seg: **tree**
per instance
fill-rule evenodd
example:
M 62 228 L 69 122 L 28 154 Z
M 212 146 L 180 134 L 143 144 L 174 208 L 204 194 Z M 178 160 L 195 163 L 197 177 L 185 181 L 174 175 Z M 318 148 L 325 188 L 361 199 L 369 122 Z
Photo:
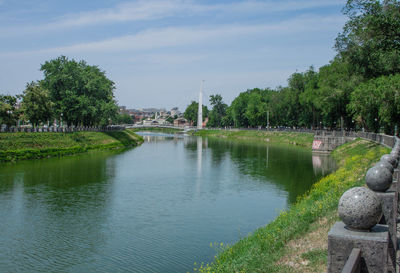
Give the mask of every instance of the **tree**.
M 333 128 L 335 122 L 338 124 L 343 121 L 343 127 L 352 127 L 352 116 L 348 112 L 347 106 L 350 100 L 350 96 L 354 89 L 360 84 L 363 79 L 360 75 L 352 73 L 350 65 L 339 58 L 337 58 L 329 64 L 320 68 L 318 82 L 317 99 L 316 103 L 320 110 L 324 120 L 324 123 Z
M 224 122 L 224 118 L 226 115 L 226 111 L 228 106 L 222 101 L 222 97 L 219 93 L 215 95 L 211 95 L 210 98 L 210 104 L 212 105 L 212 109 L 209 114 L 209 120 L 207 124 L 207 126 L 212 127 L 218 127 L 225 126 Z
M 340 57 L 350 64 L 354 72 L 368 79 L 378 77 L 382 75 L 387 75 L 400 73 L 400 2 L 395 0 L 387 0 L 383 1 L 375 0 L 348 0 L 343 12 L 349 19 L 344 26 L 343 31 L 336 39 L 335 47 L 338 52 Z
M 114 119 L 114 124 L 133 124 L 134 122 L 133 116 L 132 118 L 129 114 L 117 114 L 117 115 Z
M 42 82 L 43 88 L 49 90 L 51 98 L 54 103 L 55 115 L 57 117 L 63 116 L 63 118 L 68 125 L 83 125 L 87 126 L 96 125 L 108 125 L 112 119 L 116 117 L 118 108 L 114 99 L 113 89 L 115 89 L 114 83 L 105 76 L 105 72 L 100 70 L 97 66 L 92 66 L 88 65 L 83 61 L 70 60 L 64 56 L 46 62 L 40 67 L 44 74 L 44 79 Z
M 42 88 L 38 82 L 31 82 L 26 85 L 26 89 L 23 92 L 21 107 L 24 114 L 27 119 L 31 122 L 33 126 L 38 126 L 40 122 L 45 122 L 51 119 L 53 111 L 53 104 L 50 99 L 50 95 L 48 90 Z
M 199 108 L 198 102 L 192 101 L 190 105 L 188 105 L 184 113 L 184 117 L 191 123 L 194 125 L 192 126 L 197 126 L 198 112 L 198 106 Z M 208 110 L 207 106 L 203 105 L 202 104 L 203 122 L 207 116 L 208 117 L 209 110 Z
M 383 76 L 366 82 L 359 85 L 352 94 L 350 103 L 348 107 L 353 114 L 355 119 L 360 121 L 362 126 L 369 130 L 377 131 L 382 126 L 384 127 L 385 133 L 392 134 L 395 126 L 400 126 L 400 74 L 395 75 Z
M 232 102 L 230 108 L 230 112 L 234 126 L 237 127 L 247 127 L 249 126 L 249 122 L 245 113 L 247 109 L 248 99 L 249 101 L 249 95 L 250 91 L 248 89 L 248 91 L 240 93 Z
M 303 112 L 302 118 L 303 126 L 315 128 L 321 118 L 321 109 L 317 106 L 319 106 L 318 101 L 319 97 L 318 96 L 318 87 L 319 73 L 314 71 L 314 68 L 311 66 L 307 72 L 303 73 L 304 81 L 304 90 L 299 96 L 299 102 L 301 106 L 302 114 Z
M 4 124 L 11 128 L 12 125 L 16 125 L 19 115 L 19 110 L 17 110 L 17 101 L 18 97 L 17 96 L 5 95 L 1 95 L 0 93 L 0 124 Z
M 249 126 L 254 127 L 261 126 L 265 127 L 267 125 L 268 113 L 269 109 L 268 100 L 268 90 L 263 90 L 256 88 L 257 89 L 250 90 L 249 94 L 247 107 L 245 113 L 245 115 L 249 123 Z

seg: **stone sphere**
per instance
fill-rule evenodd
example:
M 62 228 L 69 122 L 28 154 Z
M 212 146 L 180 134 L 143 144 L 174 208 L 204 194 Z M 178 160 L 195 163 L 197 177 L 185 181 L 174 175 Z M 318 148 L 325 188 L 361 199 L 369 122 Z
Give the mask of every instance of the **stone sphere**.
M 396 167 L 397 163 L 397 162 L 396 158 L 388 154 L 386 154 L 382 156 L 381 159 L 382 160 L 388 161 L 391 165 L 392 164 L 393 167 Z
M 397 159 L 399 154 L 397 151 L 393 150 L 392 150 L 389 155 L 392 157 L 395 157 L 393 158 Z
M 365 179 L 368 187 L 369 188 L 374 191 L 384 192 L 385 191 L 389 188 L 392 183 L 393 179 L 392 174 L 386 167 L 380 166 L 374 166 L 367 171 Z
M 389 162 L 385 161 L 380 161 L 373 167 L 384 167 L 388 169 L 393 175 L 394 172 L 394 168 Z
M 343 194 L 339 201 L 338 211 L 340 217 L 344 223 L 348 228 L 360 230 L 368 230 L 374 226 L 380 221 L 382 214 L 382 208 L 381 203 L 379 199 L 375 193 L 367 188 L 363 187 L 356 187 L 350 189 Z

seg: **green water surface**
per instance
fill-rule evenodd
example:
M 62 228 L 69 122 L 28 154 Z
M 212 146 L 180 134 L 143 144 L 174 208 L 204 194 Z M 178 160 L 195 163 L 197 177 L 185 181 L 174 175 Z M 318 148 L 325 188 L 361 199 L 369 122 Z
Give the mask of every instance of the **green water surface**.
M 215 242 L 232 243 L 274 219 L 281 210 L 287 208 L 295 201 L 297 196 L 305 193 L 316 180 L 336 168 L 331 157 L 312 155 L 309 149 L 292 147 L 236 143 L 227 141 L 187 137 L 175 137 L 158 134 L 144 134 L 145 142 L 142 146 L 126 151 L 96 152 L 75 156 L 4 164 L 0 165 L 0 248 L 0 272 L 185 272 L 193 270 L 194 262 L 211 262 L 216 252 L 209 244 Z

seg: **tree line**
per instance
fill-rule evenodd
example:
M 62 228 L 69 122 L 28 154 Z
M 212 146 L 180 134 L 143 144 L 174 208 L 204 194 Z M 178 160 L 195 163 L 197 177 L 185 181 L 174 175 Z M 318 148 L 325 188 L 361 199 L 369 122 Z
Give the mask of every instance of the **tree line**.
M 241 93 L 235 98 L 229 106 L 224 103 L 220 94 L 210 96 L 210 101 L 212 108 L 208 113 L 208 126 L 213 127 L 233 126 L 238 127 L 279 126 L 312 128 L 347 129 L 363 129 L 376 132 L 381 130 L 389 134 L 393 134 L 395 129 L 400 125 L 400 2 L 393 0 L 380 1 L 376 0 L 348 0 L 342 12 L 349 18 L 336 38 L 334 47 L 337 53 L 333 60 L 316 70 L 311 66 L 307 71 L 294 73 L 289 77 L 287 86 L 273 89 L 251 89 Z M 192 107 L 193 101 L 184 114 L 187 119 L 197 122 L 197 107 Z M 188 115 L 189 108 L 196 113 Z
M 55 119 L 64 122 L 65 125 L 84 126 L 105 126 L 116 120 L 121 119 L 118 115 L 118 107 L 114 98 L 113 92 L 115 88 L 114 82 L 107 78 L 104 71 L 100 70 L 97 66 L 89 65 L 84 61 L 69 60 L 66 56 L 62 56 L 55 59 L 48 61 L 41 65 L 40 71 L 43 71 L 44 76 L 43 80 L 27 83 L 26 88 L 22 94 L 14 96 L 0 94 L 0 124 L 5 124 L 9 126 L 17 125 L 17 121 L 28 122 L 35 126 L 48 123 Z

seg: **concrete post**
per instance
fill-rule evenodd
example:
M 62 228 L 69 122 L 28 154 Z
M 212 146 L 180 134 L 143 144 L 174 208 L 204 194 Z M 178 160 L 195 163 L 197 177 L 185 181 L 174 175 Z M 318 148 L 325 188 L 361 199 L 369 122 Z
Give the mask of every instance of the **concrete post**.
M 381 225 L 377 225 L 372 228 L 371 231 L 355 231 L 346 228 L 343 222 L 336 222 L 329 232 L 328 235 L 328 273 L 341 273 L 344 266 L 353 248 L 359 248 L 361 251 L 361 272 L 376 273 L 384 273 L 389 272 L 394 273 L 394 270 L 388 268 L 388 258 L 389 234 L 387 226 Z

